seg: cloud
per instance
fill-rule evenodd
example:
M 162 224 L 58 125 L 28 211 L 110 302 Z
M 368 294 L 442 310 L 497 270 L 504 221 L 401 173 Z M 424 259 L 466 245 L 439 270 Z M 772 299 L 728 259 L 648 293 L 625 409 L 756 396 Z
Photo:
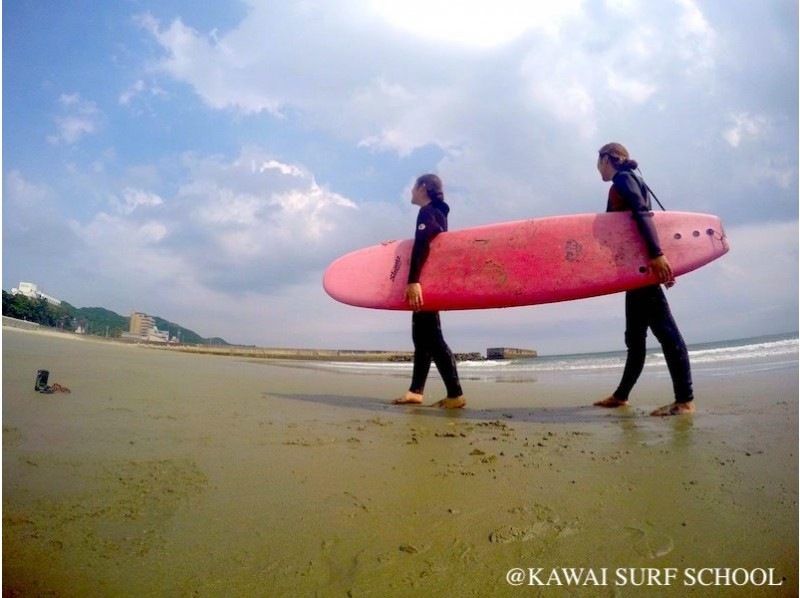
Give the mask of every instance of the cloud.
M 51 144 L 65 144 L 70 145 L 76 143 L 83 137 L 97 132 L 100 126 L 102 115 L 94 102 L 84 99 L 78 93 L 62 94 L 59 99 L 61 114 L 54 119 L 57 126 L 57 133 L 46 137 Z
M 143 79 L 139 79 L 119 95 L 118 102 L 122 105 L 126 106 L 130 105 L 138 98 L 143 96 L 147 98 L 155 97 L 168 98 L 168 93 L 155 83 L 146 83 Z
M 376 204 L 362 205 L 317 183 L 313 174 L 301 165 L 279 160 L 258 148 L 249 147 L 233 159 L 185 153 L 181 166 L 181 180 L 175 192 L 168 195 L 128 186 L 108 200 L 111 210 L 100 212 L 84 223 L 72 222 L 72 232 L 82 240 L 87 252 L 83 261 L 100 264 L 117 286 L 123 285 L 136 295 L 150 294 L 170 303 L 161 285 L 192 287 L 194 293 L 219 293 L 233 298 L 248 293 L 273 293 L 304 278 L 309 271 L 319 271 L 341 253 L 394 236 L 413 218 L 403 213 L 399 205 Z M 129 272 L 139 273 L 131 279 Z
M 69 227 L 67 220 L 60 215 L 57 205 L 57 194 L 50 186 L 30 182 L 19 170 L 10 170 L 3 178 L 3 262 L 4 276 L 14 279 L 23 280 L 34 279 L 45 272 L 48 277 L 41 280 L 58 280 L 80 243 Z
M 282 174 L 297 177 L 303 177 L 303 171 L 299 168 L 295 166 L 284 164 L 275 160 L 268 160 L 261 164 L 258 171 L 263 172 L 272 169 L 277 170 Z
M 657 91 L 657 87 L 651 83 L 645 81 L 630 77 L 623 76 L 612 70 L 609 70 L 607 76 L 608 86 L 609 90 L 618 94 L 634 103 L 639 104 L 643 103 L 650 99 Z
M 123 92 L 119 97 L 119 104 L 126 105 L 130 104 L 133 99 L 140 94 L 145 90 L 145 85 L 144 81 L 140 79 L 136 81 L 133 85 Z
M 740 338 L 770 333 L 791 332 L 797 330 L 798 298 L 798 221 L 783 221 L 725 227 L 732 250 L 713 264 L 693 273 L 680 282 L 686 289 L 681 298 L 680 308 L 686 315 L 686 326 L 698 329 L 698 336 L 713 333 L 713 338 Z
M 487 48 L 510 43 L 527 31 L 537 30 L 553 36 L 558 35 L 562 22 L 581 13 L 582 0 L 572 0 L 555 3 L 533 3 L 523 0 L 500 0 L 490 3 L 480 0 L 471 0 L 454 3 L 447 0 L 407 0 L 403 2 L 377 0 L 369 3 L 369 7 L 390 24 L 409 34 L 429 39 L 453 43 L 470 47 Z
M 769 125 L 768 119 L 762 115 L 752 115 L 746 112 L 731 114 L 728 118 L 732 122 L 731 126 L 723 132 L 722 136 L 728 143 L 731 147 L 738 148 L 745 140 L 752 140 L 764 135 Z
M 122 201 L 116 198 L 112 198 L 112 202 L 116 207 L 119 212 L 128 215 L 132 213 L 139 208 L 144 207 L 154 207 L 163 205 L 163 199 L 156 194 L 141 190 L 128 187 L 122 190 Z
M 630 130 L 641 131 L 631 123 L 681 105 L 682 98 L 674 99 L 674 90 L 693 98 L 707 93 L 705 75 L 714 64 L 718 50 L 715 30 L 694 2 L 683 0 L 662 3 L 655 7 L 632 3 L 618 10 L 615 4 L 599 5 L 581 2 L 557 3 L 546 9 L 519 1 L 496 4 L 468 3 L 455 10 L 450 3 L 386 3 L 349 1 L 333 4 L 286 4 L 251 1 L 247 15 L 231 30 L 206 35 L 177 19 L 165 24 L 146 14 L 138 20 L 159 46 L 158 71 L 176 81 L 188 84 L 209 108 L 282 119 L 298 119 L 304 126 L 377 152 L 392 152 L 403 158 L 424 147 L 439 147 L 445 155 L 439 169 L 509 188 L 509 200 L 500 200 L 519 215 L 548 205 L 546 193 L 538 205 L 530 206 L 533 162 L 547 172 L 539 187 L 550 188 L 554 156 L 578 155 Z M 592 159 L 563 167 L 562 178 L 581 181 Z M 471 46 L 463 38 L 486 33 Z M 486 195 L 483 186 L 473 190 L 475 200 Z M 582 196 L 588 189 L 575 189 Z
M 377 225 L 370 208 L 365 210 L 349 199 L 319 185 L 312 174 L 302 166 L 279 161 L 254 148 L 247 148 L 233 162 L 213 157 L 185 156 L 184 161 L 188 176 L 168 205 L 168 213 L 180 223 L 173 243 L 176 249 L 187 253 L 199 278 L 207 285 L 218 289 L 226 287 L 235 292 L 279 287 L 300 277 L 310 268 L 319 268 L 355 240 L 369 236 L 371 226 Z
M 246 113 L 268 111 L 280 117 L 280 102 L 266 89 L 256 84 L 261 77 L 251 79 L 253 69 L 259 67 L 256 60 L 261 53 L 257 50 L 264 44 L 254 45 L 249 52 L 239 46 L 238 52 L 232 49 L 225 40 L 219 40 L 215 31 L 205 38 L 176 18 L 168 27 L 162 28 L 159 22 L 150 15 L 143 15 L 138 20 L 141 26 L 151 33 L 164 48 L 168 49 L 169 55 L 160 66 L 178 79 L 194 82 L 205 101 L 215 108 L 234 107 Z
M 34 207 L 47 201 L 53 197 L 52 191 L 44 185 L 37 185 L 26 180 L 18 170 L 12 170 L 7 172 L 3 180 L 4 190 L 3 196 L 6 203 L 14 205 L 19 208 L 28 207 Z
M 180 182 L 171 194 L 130 186 L 109 197 L 106 209 L 81 222 L 77 218 L 61 223 L 64 230 L 58 239 L 71 239 L 70 249 L 52 265 L 62 269 L 59 275 L 41 270 L 40 280 L 62 280 L 53 290 L 79 305 L 100 303 L 123 314 L 136 309 L 172 318 L 207 335 L 223 335 L 233 341 L 286 344 L 284 325 L 301 327 L 296 338 L 310 341 L 314 325 L 305 305 L 333 308 L 321 287 L 322 270 L 342 253 L 390 238 L 412 235 L 413 211 L 410 205 L 376 203 L 360 204 L 317 183 L 313 174 L 303 165 L 282 160 L 257 147 L 247 147 L 232 159 L 193 153 L 182 156 Z M 23 220 L 31 225 L 40 203 L 55 196 L 50 190 L 29 184 L 15 171 L 6 176 L 6 202 L 31 205 Z M 24 213 L 16 209 L 14 218 L 6 219 L 6 227 L 13 226 Z M 48 235 L 53 252 L 62 251 L 61 242 Z M 7 243 L 15 243 L 20 234 L 6 234 Z M 93 281 L 90 290 L 84 283 L 89 275 Z M 283 322 L 271 331 L 269 322 Z M 20 272 L 21 279 L 37 278 Z M 105 289 L 100 298 L 97 289 Z

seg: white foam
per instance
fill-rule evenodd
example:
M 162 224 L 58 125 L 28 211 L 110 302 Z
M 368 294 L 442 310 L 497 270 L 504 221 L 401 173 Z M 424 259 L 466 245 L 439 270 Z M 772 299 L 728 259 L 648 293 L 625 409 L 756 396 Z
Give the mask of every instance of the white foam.
M 498 380 L 518 378 L 538 374 L 563 372 L 576 373 L 600 373 L 621 370 L 625 362 L 625 352 L 612 353 L 541 357 L 537 358 L 503 361 L 490 360 L 484 361 L 467 361 L 457 364 L 460 376 L 483 380 Z M 703 369 L 710 372 L 723 371 L 730 373 L 730 364 L 735 363 L 738 371 L 743 367 L 753 371 L 759 371 L 796 365 L 798 352 L 798 338 L 785 338 L 774 340 L 755 340 L 751 343 L 734 341 L 690 348 L 689 354 L 693 369 Z M 410 362 L 385 363 L 345 362 L 315 362 L 313 367 L 345 373 L 363 374 L 408 375 L 414 365 Z M 648 354 L 645 367 L 649 369 L 666 369 L 663 353 L 654 351 Z

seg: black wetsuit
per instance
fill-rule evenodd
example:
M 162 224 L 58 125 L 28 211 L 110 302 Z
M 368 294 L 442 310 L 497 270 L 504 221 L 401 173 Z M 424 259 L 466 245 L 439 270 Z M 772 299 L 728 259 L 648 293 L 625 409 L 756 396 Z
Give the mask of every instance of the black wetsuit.
M 627 349 L 627 358 L 621 381 L 613 396 L 626 401 L 643 369 L 646 353 L 646 337 L 648 328 L 652 330 L 661 345 L 672 380 L 676 402 L 683 403 L 693 400 L 692 380 L 687 348 L 673 317 L 663 291 L 659 284 L 626 292 L 626 320 L 625 341 Z M 613 177 L 608 200 L 607 211 L 631 211 L 651 259 L 662 255 L 656 230 L 652 221 L 651 205 L 646 188 L 641 180 L 631 171 L 621 170 Z
M 412 337 L 415 349 L 412 379 L 410 391 L 419 394 L 423 393 L 432 360 L 435 363 L 446 387 L 448 398 L 455 398 L 462 395 L 454 356 L 445 341 L 442 334 L 439 313 L 435 311 L 414 311 L 412 318 Z M 415 238 L 411 256 L 408 283 L 419 283 L 421 270 L 429 253 L 431 240 L 441 232 L 447 231 L 447 215 L 450 207 L 444 202 L 432 202 L 421 208 L 417 218 Z

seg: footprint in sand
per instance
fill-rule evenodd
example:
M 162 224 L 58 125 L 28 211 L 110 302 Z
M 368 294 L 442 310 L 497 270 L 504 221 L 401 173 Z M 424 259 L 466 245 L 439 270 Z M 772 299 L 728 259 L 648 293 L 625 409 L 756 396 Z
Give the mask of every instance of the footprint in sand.
M 548 522 L 540 521 L 530 525 L 515 526 L 511 525 L 502 526 L 490 533 L 489 538 L 490 542 L 494 543 L 503 544 L 514 542 L 526 542 L 544 536 L 552 527 Z
M 12 448 L 20 445 L 23 441 L 23 434 L 18 428 L 11 426 L 3 426 L 2 432 L 3 436 L 3 448 Z
M 649 529 L 644 529 L 629 527 L 624 529 L 632 545 L 634 550 L 640 555 L 650 559 L 658 558 L 669 554 L 674 548 L 674 543 L 671 537 L 665 534 Z
M 539 504 L 513 508 L 508 511 L 515 515 L 522 515 L 529 521 L 534 518 L 533 523 L 524 522 L 518 525 L 508 525 L 500 527 L 490 533 L 489 538 L 490 542 L 495 543 L 526 542 L 534 539 L 552 541 L 579 533 L 578 528 L 571 524 L 560 521 L 558 516 L 548 507 Z

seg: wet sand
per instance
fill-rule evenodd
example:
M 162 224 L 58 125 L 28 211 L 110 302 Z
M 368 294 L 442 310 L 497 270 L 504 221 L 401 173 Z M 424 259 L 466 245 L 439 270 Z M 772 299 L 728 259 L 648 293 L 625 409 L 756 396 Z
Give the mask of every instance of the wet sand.
M 644 375 L 632 407 L 612 412 L 586 406 L 609 390 L 614 381 L 588 377 L 556 377 L 509 384 L 465 380 L 470 407 L 460 413 L 386 404 L 405 389 L 404 378 L 326 372 L 301 364 L 177 353 L 3 328 L 3 595 L 342 596 L 616 596 L 645 595 L 797 596 L 798 369 L 697 378 L 698 413 L 694 417 L 650 418 L 646 412 L 669 401 L 668 379 Z M 511 587 L 505 574 L 514 567 L 608 569 L 607 586 Z M 700 567 L 773 568 L 779 587 L 684 587 L 681 571 Z M 678 568 L 679 578 L 669 586 L 649 589 L 614 585 L 617 568 Z M 40 395 L 33 390 L 36 369 L 50 369 L 50 380 L 71 388 L 71 394 Z M 431 401 L 443 390 L 433 375 Z

